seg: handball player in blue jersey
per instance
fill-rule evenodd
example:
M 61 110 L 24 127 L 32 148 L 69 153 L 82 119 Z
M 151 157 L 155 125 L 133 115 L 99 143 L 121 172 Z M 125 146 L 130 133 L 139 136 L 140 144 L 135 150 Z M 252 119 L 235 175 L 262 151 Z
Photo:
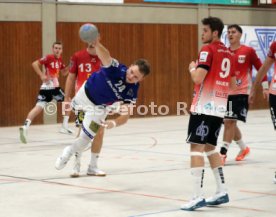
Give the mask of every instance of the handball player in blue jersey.
M 99 57 L 102 63 L 102 66 L 99 71 L 92 74 L 80 89 L 72 101 L 72 107 L 76 110 L 80 109 L 84 111 L 85 114 L 80 135 L 73 143 L 64 149 L 60 157 L 57 158 L 55 168 L 59 170 L 65 167 L 70 157 L 76 153 L 83 152 L 96 135 L 99 128 L 106 125 L 105 118 L 111 112 L 119 112 L 121 104 L 131 104 L 136 102 L 139 86 L 139 82 L 143 80 L 145 76 L 150 73 L 150 66 L 147 60 L 143 59 L 138 59 L 129 67 L 127 67 L 111 57 L 109 51 L 100 43 L 99 38 L 92 44 L 95 46 L 97 56 Z

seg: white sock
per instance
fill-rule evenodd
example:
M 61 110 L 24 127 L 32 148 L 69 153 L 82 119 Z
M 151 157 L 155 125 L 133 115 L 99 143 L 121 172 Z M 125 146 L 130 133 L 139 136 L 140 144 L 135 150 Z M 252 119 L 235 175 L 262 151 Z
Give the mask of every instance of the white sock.
M 226 192 L 227 190 L 225 184 L 224 176 L 223 172 L 223 168 L 221 167 L 216 167 L 218 168 L 214 168 L 213 171 L 215 178 L 217 186 L 217 191 L 215 192 L 219 193 L 222 192 Z
M 24 127 L 27 129 L 29 128 L 32 121 L 30 119 L 26 119 L 23 126 Z
M 202 167 L 194 167 L 196 168 L 191 168 L 191 173 L 193 177 L 194 190 L 195 191 L 194 193 L 194 197 L 201 197 L 203 195 L 202 190 L 203 184 L 204 172 L 204 168 Z
M 242 139 L 241 139 L 237 141 L 235 141 L 240 148 L 242 150 L 246 149 L 246 146 Z
M 90 166 L 94 168 L 97 168 L 97 162 L 99 157 L 99 153 L 95 153 L 91 152 L 91 155 Z
M 223 145 L 220 147 L 224 147 L 227 151 L 229 149 L 230 143 L 229 142 L 223 141 Z
M 63 126 L 64 128 L 68 128 L 69 116 L 63 116 Z

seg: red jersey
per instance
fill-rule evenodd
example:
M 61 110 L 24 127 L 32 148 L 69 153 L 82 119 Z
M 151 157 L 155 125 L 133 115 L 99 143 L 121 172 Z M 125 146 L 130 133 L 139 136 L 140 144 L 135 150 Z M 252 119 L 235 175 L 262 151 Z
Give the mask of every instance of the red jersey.
M 194 92 L 194 96 L 190 111 L 196 113 L 209 115 L 221 117 L 223 118 L 225 114 L 229 89 L 230 85 L 231 77 L 234 76 L 233 58 L 233 54 L 227 49 L 223 43 L 219 41 L 216 41 L 208 45 L 203 46 L 199 54 L 198 59 L 198 67 L 200 67 L 208 70 L 208 72 L 202 83 L 198 85 L 195 85 Z
M 75 91 L 77 94 L 77 92 L 83 84 L 93 72 L 95 72 L 99 70 L 101 65 L 101 62 L 97 55 L 92 55 L 88 53 L 87 48 L 83 50 L 77 52 L 71 57 L 70 62 L 69 72 L 72 73 L 76 74 L 77 79 L 76 82 Z
M 274 66 L 274 73 L 272 78 L 271 81 L 269 93 L 275 95 L 276 95 L 276 41 L 274 41 L 270 46 L 267 56 L 271 58 L 275 61 Z
M 255 50 L 253 48 L 243 45 L 242 44 L 239 48 L 233 51 L 229 48 L 235 55 L 234 56 L 235 71 L 236 79 L 237 89 L 229 92 L 229 95 L 245 94 L 249 95 L 251 87 L 252 87 L 252 66 L 254 66 L 256 70 L 260 70 L 259 69 L 262 65 L 261 61 L 257 55 Z M 267 80 L 267 77 L 264 79 Z
M 64 69 L 65 67 L 65 65 L 61 57 L 57 58 L 52 54 L 48 54 L 50 55 L 47 55 L 38 60 L 41 65 L 44 65 L 46 72 L 45 72 L 47 77 L 49 81 L 47 83 L 43 83 L 41 87 L 41 89 L 51 89 L 57 87 L 59 87 L 59 84 L 58 79 L 60 70 Z

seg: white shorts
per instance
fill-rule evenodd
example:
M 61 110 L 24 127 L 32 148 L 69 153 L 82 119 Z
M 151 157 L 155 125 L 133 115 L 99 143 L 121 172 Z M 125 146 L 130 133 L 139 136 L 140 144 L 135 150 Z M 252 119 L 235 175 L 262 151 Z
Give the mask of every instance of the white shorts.
M 85 87 L 85 83 L 84 83 L 74 98 L 73 98 L 71 103 L 73 108 L 76 110 L 81 110 L 85 112 L 85 113 L 82 125 L 82 129 L 86 135 L 92 139 L 96 134 L 101 125 L 101 124 L 106 118 L 108 114 L 106 107 L 102 106 L 98 106 L 91 102 L 86 95 L 84 87 Z

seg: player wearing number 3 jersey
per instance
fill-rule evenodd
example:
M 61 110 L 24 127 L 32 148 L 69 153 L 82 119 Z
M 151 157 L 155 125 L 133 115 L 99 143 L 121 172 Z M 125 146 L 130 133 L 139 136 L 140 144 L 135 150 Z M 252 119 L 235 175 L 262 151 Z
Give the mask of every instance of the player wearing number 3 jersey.
M 204 45 L 199 53 L 197 63 L 191 61 L 189 68 L 192 80 L 195 84 L 194 92 L 194 96 L 191 107 L 191 113 L 189 122 L 187 142 L 191 144 L 191 172 L 194 179 L 194 196 L 190 202 L 181 206 L 181 209 L 190 211 L 208 205 L 218 205 L 229 201 L 224 179 L 222 164 L 219 153 L 216 152 L 215 149 L 223 118 L 225 114 L 228 94 L 230 87 L 235 86 L 235 77 L 233 65 L 233 55 L 220 40 L 224 24 L 219 18 L 213 17 L 209 17 L 202 20 L 203 27 L 202 38 L 202 42 L 207 45 Z M 205 200 L 202 192 L 204 172 L 204 151 L 207 156 L 214 174 L 217 185 L 216 194 L 212 197 Z

